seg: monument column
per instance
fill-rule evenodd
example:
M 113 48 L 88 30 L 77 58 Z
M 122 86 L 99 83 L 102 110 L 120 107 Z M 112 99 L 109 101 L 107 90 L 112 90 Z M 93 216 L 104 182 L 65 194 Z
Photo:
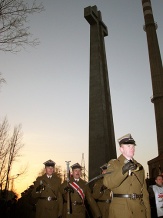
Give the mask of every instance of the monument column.
M 151 73 L 152 84 L 153 92 L 153 96 L 151 100 L 154 105 L 155 112 L 156 126 L 157 135 L 158 149 L 158 153 L 159 155 L 163 153 L 163 69 L 160 51 L 157 37 L 156 28 L 157 30 L 157 25 L 154 21 L 153 13 L 152 10 L 151 1 L 149 0 L 142 0 L 143 11 L 144 13 L 144 18 L 145 22 L 144 29 L 146 32 L 148 48 L 150 65 Z
M 90 25 L 90 73 L 89 96 L 89 179 L 91 179 L 99 174 L 99 167 L 113 158 L 116 158 L 116 151 L 114 130 L 110 92 L 106 58 L 104 37 L 108 35 L 107 27 L 102 20 L 101 12 L 97 10 L 97 6 L 90 6 L 84 9 L 84 16 Z

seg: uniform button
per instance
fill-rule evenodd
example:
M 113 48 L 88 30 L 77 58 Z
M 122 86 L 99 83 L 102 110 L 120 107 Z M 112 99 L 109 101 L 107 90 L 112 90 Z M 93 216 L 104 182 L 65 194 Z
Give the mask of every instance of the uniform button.
M 129 185 L 132 186 L 132 184 Z

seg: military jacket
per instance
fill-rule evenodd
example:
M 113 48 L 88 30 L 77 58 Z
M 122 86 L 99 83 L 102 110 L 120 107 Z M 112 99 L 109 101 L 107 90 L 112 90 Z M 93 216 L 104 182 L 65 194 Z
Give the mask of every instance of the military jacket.
M 70 193 L 71 205 L 71 217 L 76 218 L 85 218 L 86 216 L 86 212 L 88 212 L 85 204 L 82 204 L 82 199 L 76 190 L 75 189 L 73 193 Z M 88 185 L 86 185 L 86 182 L 80 178 L 79 181 L 80 182 L 75 183 L 82 189 L 85 196 L 85 201 L 87 201 L 93 211 L 95 215 L 95 217 L 99 217 L 101 214 L 99 209 L 93 197 L 92 197 L 90 189 Z M 67 195 L 68 193 L 64 191 L 64 188 L 67 187 L 67 181 L 65 181 L 61 186 L 61 190 L 64 200 L 65 203 L 64 206 L 63 218 L 67 217 L 66 213 L 67 203 Z M 75 182 L 75 181 L 72 177 L 70 180 L 70 183 Z
M 45 174 L 42 176 L 37 178 L 35 184 L 34 183 L 34 188 L 32 192 L 32 197 L 38 199 L 36 206 L 36 218 L 56 218 L 62 214 L 63 203 L 62 198 L 60 191 L 61 180 L 53 174 L 52 177 L 53 178 L 48 178 L 46 174 Z M 46 189 L 40 192 L 42 193 L 37 193 L 36 191 L 37 187 L 41 184 L 43 184 L 45 188 Z M 50 198 L 54 199 L 56 200 L 50 200 Z
M 118 159 L 109 161 L 107 171 L 111 173 L 105 175 L 103 180 L 103 184 L 115 194 L 131 194 L 135 193 L 139 195 L 143 194 L 143 198 L 138 198 L 134 199 L 118 197 L 113 197 L 109 210 L 109 218 L 119 218 L 123 217 L 138 218 L 151 218 L 150 211 L 149 197 L 148 193 L 145 180 L 145 175 L 144 170 L 141 164 L 140 164 L 134 160 L 135 165 L 136 163 L 138 167 L 137 171 L 133 171 L 130 175 L 127 171 L 123 176 L 122 171 L 122 167 L 124 166 L 125 162 L 125 157 L 121 154 Z
M 111 192 L 108 188 L 103 185 L 103 179 L 104 178 L 100 179 L 95 183 L 93 187 L 93 191 L 92 195 L 96 201 L 102 215 L 102 218 L 108 218 L 109 214 L 109 207 L 111 200 L 110 192 Z

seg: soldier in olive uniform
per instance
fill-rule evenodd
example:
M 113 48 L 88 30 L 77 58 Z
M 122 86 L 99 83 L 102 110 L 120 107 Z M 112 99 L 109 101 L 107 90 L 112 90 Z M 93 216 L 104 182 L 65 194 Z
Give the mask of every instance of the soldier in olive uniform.
M 36 218 L 56 218 L 61 217 L 62 213 L 63 204 L 62 197 L 60 192 L 60 188 L 61 180 L 54 174 L 54 170 L 55 162 L 51 160 L 49 160 L 44 163 L 45 167 L 45 173 L 44 175 L 37 178 L 32 192 L 32 197 L 38 199 L 36 206 Z
M 131 135 L 132 134 L 128 134 L 118 139 L 118 141 L 120 146 L 120 150 L 122 154 L 117 159 L 109 161 L 107 168 L 107 173 L 104 177 L 103 183 L 106 187 L 112 191 L 112 199 L 109 210 L 109 218 L 120 218 L 124 217 L 131 218 L 151 218 L 150 211 L 149 197 L 148 193 L 145 180 L 145 174 L 142 165 L 135 160 L 133 158 L 135 150 L 135 142 Z
M 63 214 L 63 218 L 69 217 L 66 212 L 67 206 L 67 195 L 70 194 L 70 204 L 71 208 L 70 217 L 73 218 L 85 218 L 87 210 L 86 209 L 85 202 L 86 200 L 91 207 L 95 215 L 95 217 L 101 217 L 101 214 L 99 209 L 94 199 L 91 194 L 91 192 L 89 186 L 87 186 L 85 181 L 80 178 L 81 174 L 81 169 L 82 167 L 77 163 L 71 166 L 72 170 L 72 175 L 70 179 L 69 184 L 67 184 L 67 181 L 63 182 L 61 186 L 61 191 L 63 195 L 64 201 L 64 207 Z
M 97 203 L 97 204 L 99 207 L 100 211 L 102 215 L 102 218 L 108 218 L 109 214 L 109 206 L 111 201 L 110 192 L 111 192 L 107 187 L 103 185 L 103 178 L 101 178 L 94 184 L 93 188 L 93 192 L 92 194 Z M 107 164 L 104 164 L 104 165 L 100 167 L 102 175 L 103 174 L 105 174 L 107 169 Z

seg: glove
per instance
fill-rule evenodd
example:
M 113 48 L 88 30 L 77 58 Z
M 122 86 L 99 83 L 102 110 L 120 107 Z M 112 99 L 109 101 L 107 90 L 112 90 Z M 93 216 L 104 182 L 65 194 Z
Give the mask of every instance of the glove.
M 100 192 L 103 192 L 106 188 L 107 190 L 107 187 L 103 185 L 102 186 L 100 189 Z
M 36 192 L 41 192 L 45 190 L 45 186 L 44 185 L 40 185 L 36 188 Z
M 71 193 L 74 193 L 74 189 L 71 187 L 68 186 L 64 188 L 64 191 Z
M 58 218 L 62 218 L 62 216 L 58 216 Z
M 130 160 L 130 161 L 125 164 L 122 168 L 122 173 L 123 175 L 130 170 L 134 170 L 138 167 L 137 166 L 134 162 Z

